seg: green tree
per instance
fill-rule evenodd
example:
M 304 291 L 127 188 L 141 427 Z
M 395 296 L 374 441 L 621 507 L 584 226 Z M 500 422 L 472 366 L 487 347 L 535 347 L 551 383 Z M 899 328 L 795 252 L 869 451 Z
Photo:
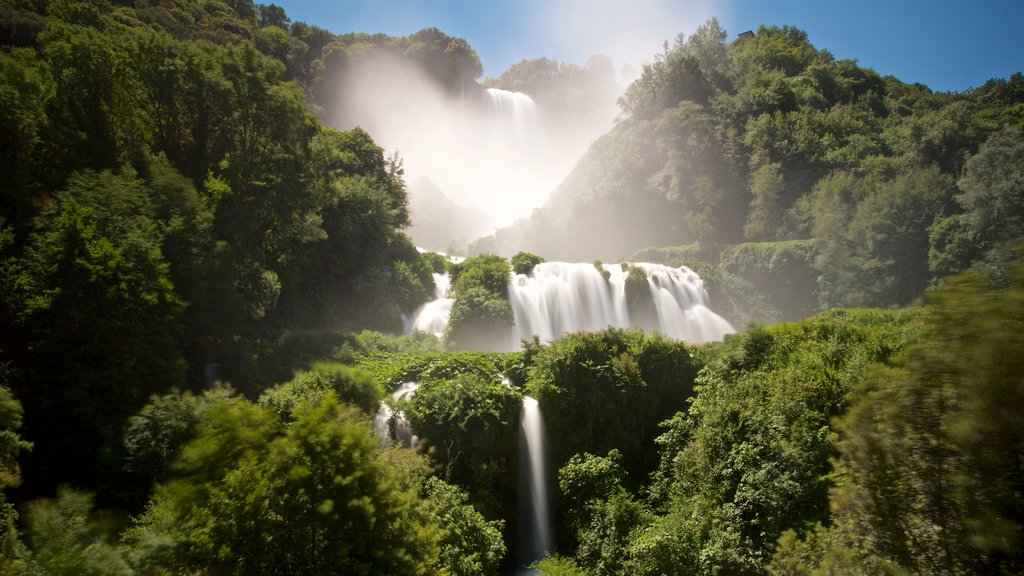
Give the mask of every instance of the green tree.
M 857 204 L 847 227 L 826 232 L 828 240 L 821 245 L 816 265 L 822 273 L 822 296 L 829 305 L 875 306 L 908 303 L 923 292 L 929 281 L 929 227 L 949 210 L 954 192 L 953 179 L 934 168 L 910 169 L 891 180 L 878 182 L 867 196 Z M 819 212 L 825 218 L 842 217 L 842 204 L 830 204 L 840 209 L 838 213 L 833 209 Z M 825 222 L 815 225 L 816 230 L 823 230 Z
M 32 445 L 21 438 L 18 432 L 22 424 L 23 409 L 8 387 L 9 369 L 6 365 L 0 365 L 0 569 L 12 573 L 18 569 L 24 549 L 20 541 L 16 525 L 19 516 L 13 505 L 8 502 L 4 490 L 16 487 L 21 483 L 20 469 L 17 459 L 20 453 L 31 449 Z
M 667 421 L 659 441 L 662 461 L 650 487 L 659 515 L 633 537 L 629 567 L 640 574 L 659 574 L 678 564 L 693 574 L 718 573 L 759 574 L 769 562 L 781 533 L 827 519 L 830 460 L 832 453 L 830 420 L 847 410 L 846 397 L 874 362 L 890 360 L 899 350 L 911 317 L 909 313 L 853 312 L 839 311 L 796 324 L 783 324 L 748 330 L 715 350 L 697 381 L 696 396 L 686 411 Z
M 138 484 L 142 492 L 139 496 L 145 502 L 153 485 L 166 480 L 171 469 L 171 465 L 182 447 L 195 436 L 197 427 L 210 407 L 226 400 L 233 393 L 229 388 L 218 386 L 199 395 L 175 390 L 167 394 L 152 396 L 147 404 L 137 413 L 129 418 L 125 425 L 123 443 L 125 452 L 124 467 L 127 472 L 141 476 L 142 480 Z
M 24 405 L 37 447 L 30 461 L 34 493 L 51 491 L 58 482 L 74 481 L 77 485 L 98 488 L 113 477 L 107 474 L 121 465 L 117 462 L 122 423 L 145 403 L 150 394 L 164 392 L 184 382 L 184 363 L 179 351 L 181 301 L 175 293 L 159 245 L 160 237 L 143 184 L 133 178 L 90 174 L 75 180 L 68 190 L 61 194 L 31 239 L 25 255 L 15 266 L 15 287 L 20 309 L 19 321 L 29 333 L 32 342 L 25 371 L 30 377 L 18 387 L 32 391 Z
M 1022 272 L 1019 259 L 1012 267 L 1010 286 L 1000 287 L 977 270 L 949 280 L 930 296 L 922 317 L 923 333 L 908 349 L 905 362 L 896 367 L 878 369 L 857 389 L 850 411 L 839 423 L 838 453 L 834 475 L 837 484 L 830 494 L 833 518 L 828 528 L 820 526 L 801 541 L 793 533 L 785 537 L 772 569 L 785 574 L 834 573 L 837 566 L 851 572 L 902 572 L 968 574 L 1020 572 L 1024 556 L 1024 501 L 1020 496 L 1024 473 L 1019 457 L 1024 441 L 1021 418 L 1022 394 L 1020 356 L 1014 352 L 1022 345 Z
M 495 575 L 506 550 L 502 537 L 503 521 L 488 521 L 469 503 L 467 494 L 457 487 L 446 483 L 435 477 L 431 477 L 424 482 L 424 496 L 435 509 L 442 534 L 440 545 L 440 564 L 454 576 L 478 576 Z
M 497 374 L 485 376 L 467 373 L 454 376 L 450 379 L 431 379 L 423 383 L 412 397 L 408 417 L 412 428 L 428 448 L 429 455 L 442 478 L 470 492 L 473 503 L 490 517 L 511 515 L 513 511 L 504 507 L 514 501 L 516 487 L 515 468 L 518 419 L 522 401 L 521 394 L 498 381 Z
M 610 328 L 599 332 L 569 335 L 541 348 L 533 360 L 525 390 L 539 401 L 548 435 L 559 440 L 551 446 L 551 463 L 558 469 L 577 453 L 607 453 L 614 448 L 623 455 L 623 466 L 634 480 L 644 478 L 656 465 L 654 455 L 646 448 L 658 434 L 658 424 L 685 407 L 686 399 L 692 392 L 698 364 L 685 344 L 654 334 Z M 608 410 L 608 406 L 617 406 L 618 410 Z
M 42 574 L 60 576 L 130 576 L 136 573 L 130 567 L 124 549 L 116 544 L 113 537 L 115 526 L 113 519 L 93 512 L 93 497 L 86 493 L 63 488 L 58 491 L 57 498 L 30 502 L 25 507 L 25 539 L 28 549 L 21 556 L 7 566 L 12 576 L 33 576 Z M 0 556 L 0 566 L 4 565 L 4 559 Z
M 528 252 L 520 252 L 511 257 L 511 266 L 514 273 L 519 274 L 529 274 L 537 264 L 544 262 L 544 258 Z
M 47 126 L 46 106 L 55 93 L 46 65 L 29 49 L 17 49 L 0 53 L 0 163 L 6 167 L 0 179 L 0 196 L 3 200 L 2 214 L 9 222 L 20 229 L 25 229 L 35 211 L 32 200 L 32 194 L 37 178 L 36 171 L 41 165 L 44 141 L 43 133 Z
M 329 393 L 319 404 L 304 404 L 296 410 L 295 421 L 287 427 L 273 412 L 237 399 L 213 405 L 200 425 L 196 438 L 186 445 L 176 463 L 174 478 L 157 486 L 152 503 L 129 534 L 137 566 L 147 570 L 196 571 L 214 570 L 228 574 L 318 573 L 323 574 L 372 573 L 427 574 L 437 567 L 441 534 L 429 505 L 418 497 L 416 483 L 418 464 L 410 454 L 382 450 L 364 417 Z
M 445 336 L 450 347 L 454 349 L 507 350 L 511 344 L 511 329 L 514 323 L 513 312 L 508 297 L 507 288 L 511 272 L 509 263 L 497 255 L 484 255 L 468 259 L 457 265 L 452 275 L 452 295 L 455 299 Z
M 367 414 L 372 414 L 378 409 L 380 401 L 380 392 L 373 377 L 368 371 L 336 363 L 318 362 L 313 365 L 310 371 L 299 374 L 290 381 L 270 389 L 262 394 L 258 404 L 272 409 L 278 413 L 283 420 L 290 422 L 303 404 L 316 404 L 329 393 L 335 393 L 338 398 L 355 406 Z
M 751 176 L 751 193 L 753 197 L 750 210 L 744 230 L 744 237 L 748 240 L 772 240 L 777 239 L 777 234 L 781 232 L 783 213 L 782 199 L 785 195 L 784 190 L 785 186 L 784 179 L 780 171 L 781 166 L 775 163 L 764 165 L 753 172 Z
M 998 244 L 1024 235 L 1024 150 L 1024 130 L 1008 126 L 992 135 L 980 148 L 977 154 L 967 160 L 964 172 L 958 183 L 961 193 L 956 197 L 966 212 L 962 219 L 987 243 Z

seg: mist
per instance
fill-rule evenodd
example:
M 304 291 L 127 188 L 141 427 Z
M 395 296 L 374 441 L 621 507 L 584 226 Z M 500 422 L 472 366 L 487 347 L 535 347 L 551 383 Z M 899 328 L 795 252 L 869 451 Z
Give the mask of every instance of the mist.
M 437 191 L 472 214 L 473 222 L 450 222 L 451 227 L 475 227 L 473 234 L 484 235 L 527 215 L 542 205 L 594 139 L 612 128 L 618 109 L 616 101 L 624 88 L 614 81 L 614 68 L 609 68 L 610 81 L 598 89 L 602 92 L 588 95 L 591 109 L 570 111 L 545 109 L 543 102 L 533 104 L 527 96 L 486 89 L 476 83 L 466 83 L 454 90 L 441 84 L 416 62 L 391 55 L 375 55 L 362 58 L 333 81 L 333 101 L 328 104 L 326 121 L 337 129 L 363 128 L 389 153 L 397 152 L 403 161 L 412 204 L 417 205 L 417 193 L 428 187 L 433 196 Z M 418 224 L 414 210 L 412 223 Z

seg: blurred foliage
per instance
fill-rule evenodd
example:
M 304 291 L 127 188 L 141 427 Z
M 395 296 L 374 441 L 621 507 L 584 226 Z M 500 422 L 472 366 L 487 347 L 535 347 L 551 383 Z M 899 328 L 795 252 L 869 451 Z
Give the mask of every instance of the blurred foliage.
M 418 464 L 411 454 L 382 450 L 364 418 L 330 392 L 318 403 L 298 406 L 293 424 L 287 426 L 272 412 L 239 399 L 225 401 L 211 407 L 200 424 L 195 439 L 186 444 L 175 463 L 171 479 L 158 485 L 150 506 L 128 534 L 135 565 L 144 570 L 198 571 L 213 570 L 233 574 L 269 574 L 284 570 L 299 573 L 393 572 L 410 574 L 429 573 L 438 560 L 441 531 L 427 502 L 417 497 Z
M 1022 368 L 1024 269 L 1019 258 L 1012 264 L 1010 285 L 994 282 L 992 277 L 977 271 L 953 278 L 929 296 L 921 318 L 923 328 L 897 366 L 876 369 L 857 389 L 849 412 L 838 421 L 837 457 L 830 497 L 833 518 L 802 537 L 790 532 L 784 537 L 771 569 L 782 574 L 868 573 L 1014 574 L 1024 567 L 1024 470 L 1020 458 L 1024 445 Z

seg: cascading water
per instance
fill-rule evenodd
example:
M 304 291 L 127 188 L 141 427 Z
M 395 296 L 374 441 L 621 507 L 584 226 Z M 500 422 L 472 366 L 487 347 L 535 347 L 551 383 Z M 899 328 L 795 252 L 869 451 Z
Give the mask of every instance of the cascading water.
M 374 418 L 373 425 L 374 434 L 384 442 L 396 441 L 407 447 L 415 447 L 418 442 L 418 438 L 413 432 L 403 412 L 394 410 L 388 403 L 382 402 Z M 393 400 L 405 400 L 411 397 L 419 387 L 419 382 L 405 382 L 391 394 Z
M 693 342 L 703 342 L 721 340 L 727 335 L 735 332 L 734 328 L 723 318 L 709 309 L 707 294 L 703 287 L 703 282 L 695 272 L 685 267 L 678 269 L 650 264 L 636 264 L 643 267 L 648 276 L 649 287 L 658 318 L 659 330 L 666 335 L 673 338 Z
M 523 93 L 491 88 L 485 90 L 488 107 L 494 112 L 492 117 L 493 125 L 500 134 L 512 133 L 519 142 L 526 142 L 539 126 L 539 108 L 529 95 Z
M 449 296 L 450 278 L 447 273 L 439 274 L 434 272 L 433 277 L 435 288 L 435 299 L 420 306 L 414 314 L 409 331 L 431 333 L 438 337 L 442 336 L 448 323 L 454 301 Z
M 549 262 L 539 264 L 528 274 L 517 274 L 512 277 L 508 289 L 516 326 L 516 342 L 536 335 L 543 341 L 549 341 L 571 332 L 599 330 L 609 326 L 624 328 L 641 327 L 654 329 L 672 338 L 692 342 L 720 340 L 734 331 L 730 324 L 708 308 L 708 298 L 702 281 L 696 273 L 685 267 L 678 268 L 646 263 L 632 263 L 628 267 L 642 270 L 646 277 L 650 298 L 655 313 L 652 319 L 631 318 L 626 291 L 627 270 L 621 265 L 602 265 L 600 269 L 592 264 Z
M 519 560 L 521 566 L 526 567 L 536 561 L 544 558 L 552 549 L 552 539 L 551 500 L 547 468 L 544 432 L 539 404 L 533 397 L 524 397 L 520 426 L 519 461 L 519 495 L 520 543 Z
M 508 285 L 508 297 L 513 310 L 515 329 L 509 338 L 513 349 L 524 339 L 529 339 L 536 335 L 541 341 L 548 342 L 571 332 L 600 330 L 610 326 L 621 328 L 639 327 L 660 332 L 668 337 L 694 343 L 720 340 L 736 331 L 726 320 L 710 309 L 708 295 L 699 276 L 687 267 L 674 268 L 658 264 L 642 263 L 603 265 L 599 268 L 592 264 L 555 262 L 537 264 L 529 274 L 513 274 Z M 449 297 L 448 289 L 450 280 L 447 274 L 434 274 L 436 299 L 421 306 L 410 323 L 409 331 L 426 332 L 441 336 L 446 328 L 454 300 Z M 631 314 L 626 286 L 629 270 L 639 270 L 646 278 L 646 293 L 642 299 L 648 306 L 647 314 Z

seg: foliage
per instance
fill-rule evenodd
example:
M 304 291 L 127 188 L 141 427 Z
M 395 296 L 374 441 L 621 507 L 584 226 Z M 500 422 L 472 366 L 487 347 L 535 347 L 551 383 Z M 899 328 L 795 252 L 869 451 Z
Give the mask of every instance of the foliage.
M 964 220 L 977 235 L 987 243 L 997 243 L 1024 236 L 1024 221 L 1021 216 L 1024 212 L 1024 173 L 1021 168 L 1024 157 L 1024 133 L 1022 129 L 1007 126 L 994 134 L 981 146 L 977 154 L 968 159 L 964 172 L 958 183 L 961 192 L 956 199 L 965 207 Z
M 830 419 L 846 411 L 846 397 L 873 363 L 891 360 L 898 353 L 913 314 L 870 311 L 837 311 L 802 323 L 751 329 L 713 350 L 697 381 L 696 396 L 688 410 L 665 423 L 665 432 L 658 439 L 662 461 L 649 490 L 661 514 L 634 538 L 630 562 L 640 573 L 653 574 L 676 562 L 689 566 L 693 573 L 708 573 L 722 569 L 735 573 L 760 573 L 770 559 L 778 538 L 787 529 L 799 530 L 828 517 L 829 459 L 832 453 Z
M 510 262 L 512 269 L 515 274 L 529 274 L 537 264 L 544 262 L 543 258 L 534 254 L 526 252 L 519 252 L 512 257 Z
M 415 482 L 417 464 L 410 455 L 382 451 L 363 417 L 328 393 L 319 404 L 306 404 L 296 409 L 295 422 L 286 427 L 274 413 L 241 400 L 225 401 L 209 409 L 195 439 L 187 444 L 175 464 L 175 477 L 157 486 L 152 502 L 129 535 L 135 564 L 145 570 L 199 571 L 212 570 L 235 574 L 268 574 L 280 571 L 318 573 L 388 572 L 414 574 L 429 573 L 437 561 L 440 532 L 429 507 L 417 497 Z
M 823 301 L 829 305 L 877 306 L 889 303 L 905 305 L 922 293 L 929 280 L 928 262 L 929 248 L 928 229 L 936 219 L 942 217 L 952 200 L 954 189 L 953 180 L 933 167 L 907 170 L 893 179 L 880 182 L 869 189 L 854 211 L 844 231 L 827 239 L 819 245 L 816 266 L 822 273 L 820 288 Z M 815 228 L 825 227 L 816 223 Z
M 580 530 L 578 535 L 580 542 L 577 554 L 580 564 L 587 567 L 590 574 L 620 574 L 629 571 L 629 550 L 637 530 L 649 522 L 649 513 L 646 506 L 625 491 L 616 491 L 606 498 L 592 503 L 590 507 L 590 522 Z
M 292 380 L 268 390 L 261 395 L 258 403 L 262 406 L 273 409 L 286 422 L 292 421 L 301 406 L 307 404 L 317 404 L 329 393 L 334 393 L 339 399 L 356 407 L 366 414 L 374 414 L 378 408 L 381 395 L 375 380 L 369 371 L 336 363 L 319 362 L 312 365 L 310 371 L 296 375 Z
M 622 456 L 617 450 L 611 450 L 606 457 L 599 457 L 588 454 L 576 454 L 558 471 L 559 504 L 569 521 L 571 536 L 576 543 L 577 558 L 581 566 L 586 567 L 590 573 L 603 574 L 621 573 L 624 569 L 631 537 L 634 530 L 649 521 L 647 508 L 627 492 L 624 486 L 628 478 L 620 463 Z
M 412 397 L 407 416 L 411 425 L 427 449 L 428 454 L 442 478 L 469 491 L 473 503 L 488 516 L 511 516 L 512 511 L 506 507 L 514 501 L 517 434 L 522 399 L 521 394 L 502 383 L 493 375 L 488 378 L 477 374 L 462 374 L 446 379 L 434 379 L 424 382 Z
M 450 380 L 463 375 L 469 375 L 485 382 L 498 381 L 504 371 L 518 368 L 521 361 L 521 355 L 517 353 L 496 353 L 462 352 L 445 353 L 437 352 L 403 352 L 385 354 L 373 353 L 358 357 L 357 366 L 371 372 L 376 380 L 384 384 L 386 390 L 391 390 L 406 382 L 414 381 L 423 383 L 436 380 Z
M 32 345 L 22 366 L 34 393 L 26 398 L 25 407 L 36 448 L 30 470 L 40 475 L 33 481 L 36 490 L 52 490 L 60 480 L 95 487 L 116 464 L 121 422 L 143 405 L 147 396 L 184 383 L 184 363 L 179 352 L 181 301 L 172 284 L 160 247 L 160 225 L 140 181 L 107 173 L 81 176 L 60 196 L 41 227 L 31 237 L 23 258 L 16 263 L 12 272 L 20 324 L 26 327 Z M 105 462 L 97 461 L 101 450 L 114 449 Z
M 440 563 L 454 576 L 495 575 L 505 552 L 505 546 L 501 534 L 503 521 L 488 521 L 469 504 L 467 494 L 457 487 L 447 484 L 434 476 L 425 481 L 423 490 L 424 496 L 435 509 L 442 533 L 440 544 Z
M 782 242 L 748 243 L 731 246 L 722 252 L 720 265 L 724 271 L 750 282 L 779 312 L 783 319 L 795 319 L 810 316 L 815 310 L 815 302 L 807 297 L 817 290 L 817 271 L 815 267 L 816 246 L 814 241 L 802 240 Z
M 576 453 L 604 453 L 616 448 L 623 454 L 623 466 L 635 481 L 645 477 L 655 466 L 653 455 L 645 448 L 656 436 L 658 423 L 684 408 L 699 366 L 685 344 L 654 334 L 610 328 L 600 332 L 569 335 L 541 348 L 533 359 L 525 391 L 538 400 L 544 415 L 545 429 L 550 437 L 560 439 L 551 448 L 551 463 L 559 469 Z M 607 406 L 617 406 L 616 411 L 608 410 Z
M 555 555 L 547 557 L 539 561 L 532 566 L 538 575 L 543 576 L 584 576 L 588 573 L 584 571 L 570 558 Z
M 6 367 L 0 367 L 0 373 L 3 377 L 0 381 L 0 492 L 8 488 L 17 487 L 21 482 L 20 469 L 16 460 L 21 452 L 30 450 L 32 445 L 21 438 L 18 432 L 22 425 L 23 412 L 21 404 L 12 394 L 6 383 Z M 6 503 L 0 495 L 0 507 Z
M 135 573 L 130 566 L 124 549 L 115 544 L 111 536 L 114 530 L 112 519 L 93 512 L 93 497 L 87 493 L 61 488 L 56 499 L 35 501 L 26 505 L 25 514 L 26 521 L 25 546 L 19 553 L 12 555 L 6 545 L 0 556 L 0 566 L 5 568 L 5 573 L 14 576 L 58 575 L 106 575 L 129 576 Z
M 210 407 L 226 400 L 233 393 L 228 387 L 218 387 L 209 390 L 198 396 L 188 392 L 173 391 L 164 395 L 154 395 L 140 411 L 127 420 L 123 437 L 125 471 L 143 478 L 138 484 L 145 487 L 145 493 L 136 496 L 143 501 L 148 497 L 149 488 L 155 483 L 166 480 L 173 461 L 184 444 L 195 436 L 196 429 Z
M 19 454 L 32 448 L 31 444 L 25 441 L 19 436 L 18 431 L 21 427 L 23 411 L 20 403 L 11 393 L 7 385 L 7 366 L 0 366 L 0 524 L 0 568 L 12 572 L 18 569 L 23 551 L 15 525 L 19 514 L 8 501 L 4 493 L 5 489 L 17 487 L 21 481 L 20 470 L 17 460 Z
M 834 519 L 828 527 L 820 526 L 803 540 L 787 535 L 772 567 L 778 572 L 792 574 L 826 573 L 845 565 L 851 571 L 891 571 L 962 574 L 1018 572 L 1022 567 L 1024 507 L 1021 497 L 1022 468 L 1019 456 L 1023 441 L 1019 410 L 1024 399 L 1020 384 L 1021 308 L 1023 270 L 1019 260 L 1013 265 L 1011 285 L 1001 289 L 979 271 L 953 278 L 930 295 L 922 319 L 924 327 L 900 366 L 877 370 L 857 389 L 850 411 L 838 424 L 836 484 L 830 495 Z
M 507 287 L 511 273 L 509 263 L 499 256 L 485 255 L 466 259 L 455 267 L 452 278 L 452 295 L 455 299 L 444 338 L 451 348 L 458 350 L 470 349 L 477 350 L 508 350 L 511 344 L 511 331 L 514 321 L 511 305 L 508 299 Z

